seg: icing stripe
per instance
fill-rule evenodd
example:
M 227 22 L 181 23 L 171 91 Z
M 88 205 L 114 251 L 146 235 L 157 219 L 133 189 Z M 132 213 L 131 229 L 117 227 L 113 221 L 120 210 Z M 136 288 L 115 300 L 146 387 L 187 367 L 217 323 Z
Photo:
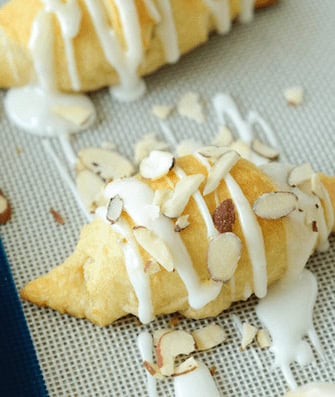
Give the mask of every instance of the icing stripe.
M 91 16 L 94 27 L 107 60 L 115 69 L 118 74 L 121 85 L 114 87 L 112 91 L 118 99 L 125 101 L 135 99 L 143 94 L 145 90 L 144 82 L 138 77 L 137 72 L 138 67 L 143 57 L 143 48 L 141 32 L 139 21 L 138 12 L 134 1 L 130 0 L 115 0 L 115 4 L 118 9 L 128 50 L 124 51 L 115 31 L 109 28 L 106 13 L 100 0 L 85 0 L 85 3 Z
M 123 236 L 128 241 L 125 243 L 120 242 L 124 255 L 125 263 L 128 275 L 138 300 L 138 317 L 143 324 L 147 324 L 154 319 L 149 276 L 145 273 L 143 260 L 139 252 L 137 244 L 133 236 L 133 232 L 129 225 L 124 219 L 120 219 L 118 222 L 112 225 L 113 230 Z
M 204 0 L 204 1 L 211 12 L 214 18 L 215 26 L 217 32 L 221 34 L 225 34 L 229 32 L 231 28 L 230 7 L 229 0 Z
M 172 10 L 170 0 L 157 0 L 158 5 L 161 13 L 161 19 L 160 23 L 157 28 L 157 32 L 160 39 L 163 45 L 167 63 L 173 63 L 177 62 L 180 56 L 178 41 L 178 37 L 175 24 Z
M 206 203 L 199 190 L 198 190 L 192 196 L 196 203 L 198 207 L 200 213 L 206 226 L 207 230 L 207 236 L 208 238 L 212 238 L 219 234 L 218 233 L 218 232 L 214 225 L 212 217 L 209 211 Z M 186 173 L 179 167 L 174 167 L 174 171 L 177 176 L 181 179 L 185 177 Z
M 263 235 L 261 228 L 253 211 L 247 199 L 239 186 L 232 176 L 229 173 L 225 178 L 226 184 L 237 211 L 242 228 L 249 256 L 253 270 L 253 276 L 254 290 L 257 297 L 265 297 L 267 290 L 267 278 L 266 259 Z
M 146 361 L 152 364 L 153 360 L 153 352 L 152 354 L 153 346 L 153 340 L 151 334 L 147 331 L 143 331 L 138 335 L 137 340 L 138 346 L 141 356 L 143 362 Z M 145 371 L 147 380 L 147 389 L 149 397 L 158 397 L 157 389 L 156 378 L 147 371 Z

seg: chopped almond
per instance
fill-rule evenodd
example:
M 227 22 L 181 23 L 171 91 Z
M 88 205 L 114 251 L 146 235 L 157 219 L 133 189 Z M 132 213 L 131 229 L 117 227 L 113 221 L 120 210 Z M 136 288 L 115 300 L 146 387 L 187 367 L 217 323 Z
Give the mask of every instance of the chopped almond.
M 201 351 L 210 349 L 220 344 L 226 340 L 226 335 L 222 327 L 213 323 L 205 327 L 192 332 L 192 335 L 195 341 L 197 350 Z
M 189 354 L 194 351 L 195 347 L 195 343 L 192 335 L 184 331 L 178 330 L 163 334 L 159 340 L 156 350 L 157 358 L 157 363 L 161 373 L 166 376 L 172 375 L 175 371 L 175 358 L 180 355 Z
M 123 201 L 119 195 L 115 195 L 117 196 L 111 198 L 107 207 L 107 212 L 106 217 L 108 221 L 112 224 L 116 223 L 119 219 L 122 213 L 123 209 Z
M 305 163 L 305 164 L 300 165 L 293 168 L 290 172 L 288 176 L 288 184 L 291 186 L 298 186 L 303 183 L 310 180 L 314 172 L 310 164 L 309 163 Z
M 304 89 L 300 86 L 293 86 L 295 87 L 291 87 L 284 90 L 284 96 L 288 104 L 293 106 L 297 106 L 301 104 L 302 104 L 304 97 Z
M 175 223 L 175 232 L 180 232 L 190 225 L 189 219 L 188 221 L 189 215 L 187 214 L 185 215 L 181 215 L 183 216 L 178 217 Z
M 202 106 L 201 106 L 199 94 L 192 92 L 188 92 L 190 93 L 185 94 L 180 100 L 177 106 L 178 113 L 182 116 L 184 116 L 195 121 L 199 123 L 203 123 L 205 120 L 203 113 Z
M 191 356 L 178 366 L 173 374 L 173 376 L 177 376 L 184 375 L 193 371 L 198 368 L 198 364 L 196 360 Z
M 272 343 L 270 334 L 269 333 L 267 330 L 262 328 L 257 331 L 256 338 L 258 345 L 262 348 L 266 348 L 270 347 Z
M 163 120 L 164 120 L 169 116 L 173 109 L 173 107 L 172 106 L 164 105 L 154 105 L 152 108 L 152 113 L 157 117 Z
M 253 341 L 257 333 L 257 328 L 252 325 L 248 323 L 243 323 L 242 330 L 242 335 L 241 350 L 245 350 L 247 346 L 249 346 Z
M 142 226 L 133 228 L 134 235 L 137 241 L 156 261 L 168 271 L 170 272 L 174 270 L 174 265 L 172 256 L 170 251 L 163 240 L 162 240 L 152 231 Z
M 141 161 L 139 169 L 140 175 L 144 178 L 153 180 L 158 179 L 166 175 L 173 167 L 175 163 L 174 157 L 171 153 L 162 151 L 155 150 L 148 154 L 150 155 Z

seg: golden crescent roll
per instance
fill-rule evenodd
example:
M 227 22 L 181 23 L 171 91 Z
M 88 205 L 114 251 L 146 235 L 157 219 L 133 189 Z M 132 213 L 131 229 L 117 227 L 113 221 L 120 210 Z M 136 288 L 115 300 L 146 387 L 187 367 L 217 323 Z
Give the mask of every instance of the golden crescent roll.
M 236 301 L 247 299 L 253 292 L 260 297 L 265 296 L 267 287 L 287 273 L 301 270 L 315 249 L 327 249 L 328 235 L 334 228 L 335 194 L 335 178 L 314 173 L 311 177 L 301 178 L 300 168 L 274 163 L 260 168 L 238 156 L 235 152 L 229 151 L 216 160 L 202 160 L 192 155 L 175 159 L 165 174 L 148 177 L 148 170 L 135 177 L 116 180 L 107 185 L 105 194 L 109 204 L 100 213 L 101 218 L 83 227 L 79 242 L 73 254 L 61 265 L 26 285 L 21 291 L 21 297 L 40 306 L 47 306 L 64 313 L 87 319 L 103 327 L 130 313 L 139 317 L 142 322 L 148 322 L 156 315 L 177 312 L 192 318 L 203 318 L 217 315 Z M 286 182 L 289 174 L 292 187 Z
M 56 89 L 63 91 L 89 91 L 116 84 L 120 79 L 120 72 L 128 69 L 123 65 L 128 62 L 122 58 L 129 56 L 131 64 L 136 64 L 135 73 L 142 76 L 150 73 L 168 62 L 176 62 L 179 56 L 207 41 L 210 32 L 217 30 L 223 33 L 229 30 L 230 22 L 245 12 L 244 20 L 250 19 L 250 7 L 263 7 L 275 2 L 275 0 L 256 0 L 255 2 L 242 0 L 215 1 L 209 0 L 136 0 L 120 2 L 119 0 L 69 0 L 65 2 L 57 0 L 11 0 L 0 8 L 0 87 L 10 87 L 26 85 L 38 79 L 29 45 L 33 32 L 33 26 L 43 9 L 53 15 L 51 21 L 54 34 L 52 40 Z M 121 66 L 116 67 L 114 62 L 108 57 L 116 49 L 106 48 L 111 45 L 115 47 L 121 46 Z M 221 26 L 223 22 L 222 11 L 213 11 L 216 7 L 220 7 L 227 12 L 226 30 Z M 115 36 L 112 43 L 104 43 L 110 39 L 111 33 Z M 37 40 L 39 43 L 45 39 L 46 32 Z M 176 42 L 176 49 L 170 48 L 174 38 Z M 75 73 L 78 81 L 78 85 L 73 81 Z M 138 25 L 140 31 L 130 30 Z M 104 33 L 99 30 L 103 25 Z M 213 4 L 222 2 L 221 6 Z M 171 50 L 178 53 L 169 54 Z M 138 43 L 138 32 L 141 36 Z M 131 53 L 134 46 L 133 59 Z

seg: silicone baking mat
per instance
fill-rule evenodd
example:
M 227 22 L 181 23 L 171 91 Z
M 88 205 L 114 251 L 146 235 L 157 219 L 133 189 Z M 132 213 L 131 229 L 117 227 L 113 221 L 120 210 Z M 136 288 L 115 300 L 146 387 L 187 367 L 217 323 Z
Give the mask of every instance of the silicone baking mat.
M 184 57 L 175 65 L 166 67 L 147 79 L 148 94 L 139 101 L 125 105 L 113 101 L 106 89 L 92 95 L 98 114 L 97 123 L 89 130 L 73 138 L 74 150 L 112 140 L 124 156 L 133 157 L 132 146 L 144 133 L 154 132 L 161 136 L 159 121 L 150 113 L 153 104 L 174 104 L 185 93 L 191 90 L 199 93 L 206 102 L 206 123 L 200 124 L 173 114 L 168 121 L 178 139 L 192 138 L 206 142 L 216 134 L 218 126 L 209 100 L 219 91 L 232 93 L 243 112 L 254 108 L 273 126 L 288 161 L 300 163 L 308 160 L 315 168 L 334 175 L 335 133 L 335 9 L 333 0 L 280 0 L 278 4 L 267 9 L 258 11 L 254 22 L 249 25 L 236 24 L 230 34 L 224 37 L 213 36 L 207 44 Z M 10 199 L 14 210 L 12 221 L 1 228 L 1 234 L 17 288 L 64 260 L 74 248 L 82 225 L 85 221 L 67 186 L 60 177 L 57 170 L 43 149 L 40 138 L 26 134 L 9 124 L 2 107 L 0 125 L 0 185 Z M 127 317 L 108 327 L 100 328 L 88 322 L 23 303 L 23 307 L 48 391 L 50 396 L 146 396 L 145 377 L 136 343 L 136 336 L 144 328 L 151 330 L 168 326 L 170 317 L 165 315 L 146 327 L 140 326 L 134 317 Z M 256 299 L 236 304 L 215 320 L 225 328 L 228 338 L 225 343 L 209 352 L 198 355 L 208 366 L 216 366 L 215 380 L 224 396 L 280 396 L 288 389 L 280 371 L 272 368 L 273 356 L 267 351 L 261 351 L 256 347 L 239 352 L 240 338 L 232 323 L 231 315 L 236 314 L 244 321 L 258 324 L 254 311 Z M 333 236 L 330 240 L 331 249 L 326 253 L 314 255 L 308 265 L 318 279 L 319 291 L 314 314 L 314 321 L 325 353 L 323 358 L 318 357 L 315 365 L 303 367 L 292 365 L 293 373 L 299 384 L 311 381 L 335 381 L 335 240 Z M 283 90 L 293 84 L 305 87 L 305 102 L 299 107 L 289 107 L 283 97 Z M 209 322 L 181 319 L 176 328 L 191 330 Z M 173 387 L 171 381 L 158 382 L 160 396 L 173 396 Z M 66 221 L 64 225 L 56 224 L 49 212 L 50 206 L 60 212 Z M 67 165 L 57 140 L 50 140 L 65 167 Z M 5 93 L 1 92 L 1 104 Z

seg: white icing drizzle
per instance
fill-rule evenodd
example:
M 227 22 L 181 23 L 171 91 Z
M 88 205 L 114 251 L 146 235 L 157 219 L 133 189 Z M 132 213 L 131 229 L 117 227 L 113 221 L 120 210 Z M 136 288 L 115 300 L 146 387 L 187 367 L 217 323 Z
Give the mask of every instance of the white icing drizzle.
M 37 15 L 33 23 L 29 46 L 32 56 L 37 79 L 37 83 L 33 85 L 10 89 L 7 94 L 5 100 L 5 108 L 7 113 L 13 122 L 28 132 L 39 135 L 51 136 L 77 132 L 86 128 L 91 124 L 95 117 L 95 112 L 93 104 L 87 96 L 60 93 L 56 90 L 53 49 L 54 39 L 54 33 L 51 14 L 47 9 L 42 9 Z M 52 110 L 60 107 L 65 108 L 80 108 L 86 110 L 90 117 L 82 124 L 75 124 L 57 114 Z M 68 32 L 69 38 L 74 31 L 69 28 Z M 67 25 L 64 21 L 64 30 Z M 65 17 L 64 20 L 68 21 Z
M 255 0 L 240 0 L 241 9 L 239 17 L 239 21 L 242 23 L 248 23 L 252 21 L 254 16 L 254 6 Z
M 219 93 L 212 99 L 213 104 L 216 114 L 218 120 L 221 125 L 227 126 L 227 116 L 233 124 L 240 139 L 249 146 L 256 137 L 253 127 L 258 124 L 262 129 L 267 139 L 272 146 L 276 148 L 280 147 L 279 143 L 274 132 L 266 121 L 255 111 L 250 111 L 245 118 L 243 118 L 235 102 L 231 96 L 227 94 Z M 261 165 L 268 162 L 268 160 L 251 150 L 246 158 L 257 165 Z
M 60 25 L 65 47 L 68 68 L 73 90 L 78 91 L 80 90 L 80 83 L 75 58 L 73 44 L 73 39 L 79 32 L 82 14 L 81 13 L 81 9 L 76 0 L 70 0 L 64 4 L 61 0 L 42 0 L 45 5 L 45 9 L 47 12 L 54 13 L 57 17 Z
M 106 199 L 112 197 L 118 194 L 123 200 L 124 204 L 124 208 L 134 221 L 138 225 L 144 226 L 153 231 L 157 236 L 163 240 L 169 249 L 174 260 L 175 268 L 183 282 L 188 293 L 188 298 L 190 306 L 195 309 L 199 309 L 217 297 L 221 290 L 222 284 L 212 280 L 200 281 L 188 252 L 179 234 L 174 232 L 174 225 L 172 221 L 162 215 L 153 219 L 151 209 L 154 196 L 153 190 L 148 186 L 135 178 L 129 178 L 112 182 L 106 187 L 105 192 Z
M 225 34 L 229 32 L 231 28 L 230 5 L 229 0 L 203 0 L 208 7 L 213 15 L 216 29 L 217 32 L 221 34 Z
M 131 283 L 134 289 L 138 302 L 138 316 L 141 322 L 144 324 L 151 322 L 154 318 L 149 276 L 144 272 L 144 264 L 131 228 L 126 220 L 120 218 L 117 222 L 111 225 L 114 231 L 123 237 L 125 241 L 120 240 L 119 243 L 123 251 L 126 269 Z M 104 222 L 109 224 L 106 218 L 107 212 L 107 207 L 99 207 L 96 211 L 96 215 L 101 218 Z
M 225 182 L 237 211 L 246 243 L 246 245 L 253 270 L 253 277 L 254 289 L 256 296 L 260 298 L 265 296 L 267 291 L 267 278 L 266 259 L 263 235 L 261 228 L 257 220 L 256 216 L 247 199 L 239 186 L 232 176 L 229 173 L 225 178 Z
M 167 63 L 173 63 L 177 62 L 180 57 L 180 53 L 178 41 L 178 37 L 173 14 L 170 0 L 157 0 L 157 4 L 160 10 L 161 16 L 161 20 L 157 28 L 157 33 L 163 45 Z
M 200 361 L 198 368 L 186 374 L 174 377 L 174 385 L 175 397 L 202 397 L 206 396 L 215 397 L 221 397 L 222 395 L 218 389 L 213 378 L 205 364 Z
M 140 23 L 138 13 L 134 0 L 114 0 L 119 13 L 127 48 L 124 50 L 120 41 L 114 30 L 109 27 L 104 7 L 100 0 L 85 0 L 85 3 L 91 16 L 94 27 L 107 60 L 115 69 L 119 75 L 120 85 L 111 89 L 113 95 L 118 99 L 122 101 L 130 101 L 139 98 L 145 91 L 145 85 L 142 79 L 138 78 L 137 71 L 143 57 L 143 47 Z
M 261 300 L 256 309 L 257 314 L 261 321 L 271 334 L 272 342 L 270 349 L 275 354 L 275 366 L 280 367 L 289 386 L 293 389 L 297 387 L 297 385 L 290 368 L 290 363 L 296 361 L 303 366 L 314 361 L 314 356 L 310 346 L 307 342 L 303 340 L 304 336 L 308 335 L 313 345 L 319 354 L 322 355 L 322 349 L 314 328 L 312 319 L 314 306 L 317 294 L 317 282 L 315 276 L 309 271 L 305 269 L 294 279 L 283 279 L 270 288 L 266 297 Z
M 294 392 L 290 392 L 284 396 L 287 397 L 334 397 L 335 395 L 335 384 L 333 383 L 311 383 L 307 384 L 297 388 Z
M 159 12 L 155 4 L 154 4 L 153 0 L 143 0 L 146 7 L 149 12 L 150 15 L 156 23 L 160 22 L 161 21 L 161 17 Z
M 139 350 L 143 361 L 147 361 L 151 363 L 153 362 L 153 340 L 151 334 L 147 331 L 143 331 L 138 335 L 137 340 Z M 154 376 L 150 375 L 148 371 L 146 371 L 147 383 L 147 389 L 149 397 L 158 397 L 156 379 Z
M 207 230 L 207 236 L 208 238 L 212 238 L 218 235 L 219 234 L 217 230 L 214 225 L 212 217 L 209 211 L 206 203 L 204 199 L 199 190 L 198 190 L 192 196 L 196 203 L 198 207 L 200 213 L 206 226 Z M 176 175 L 181 179 L 185 177 L 186 177 L 186 173 L 179 167 L 175 166 L 173 169 Z

